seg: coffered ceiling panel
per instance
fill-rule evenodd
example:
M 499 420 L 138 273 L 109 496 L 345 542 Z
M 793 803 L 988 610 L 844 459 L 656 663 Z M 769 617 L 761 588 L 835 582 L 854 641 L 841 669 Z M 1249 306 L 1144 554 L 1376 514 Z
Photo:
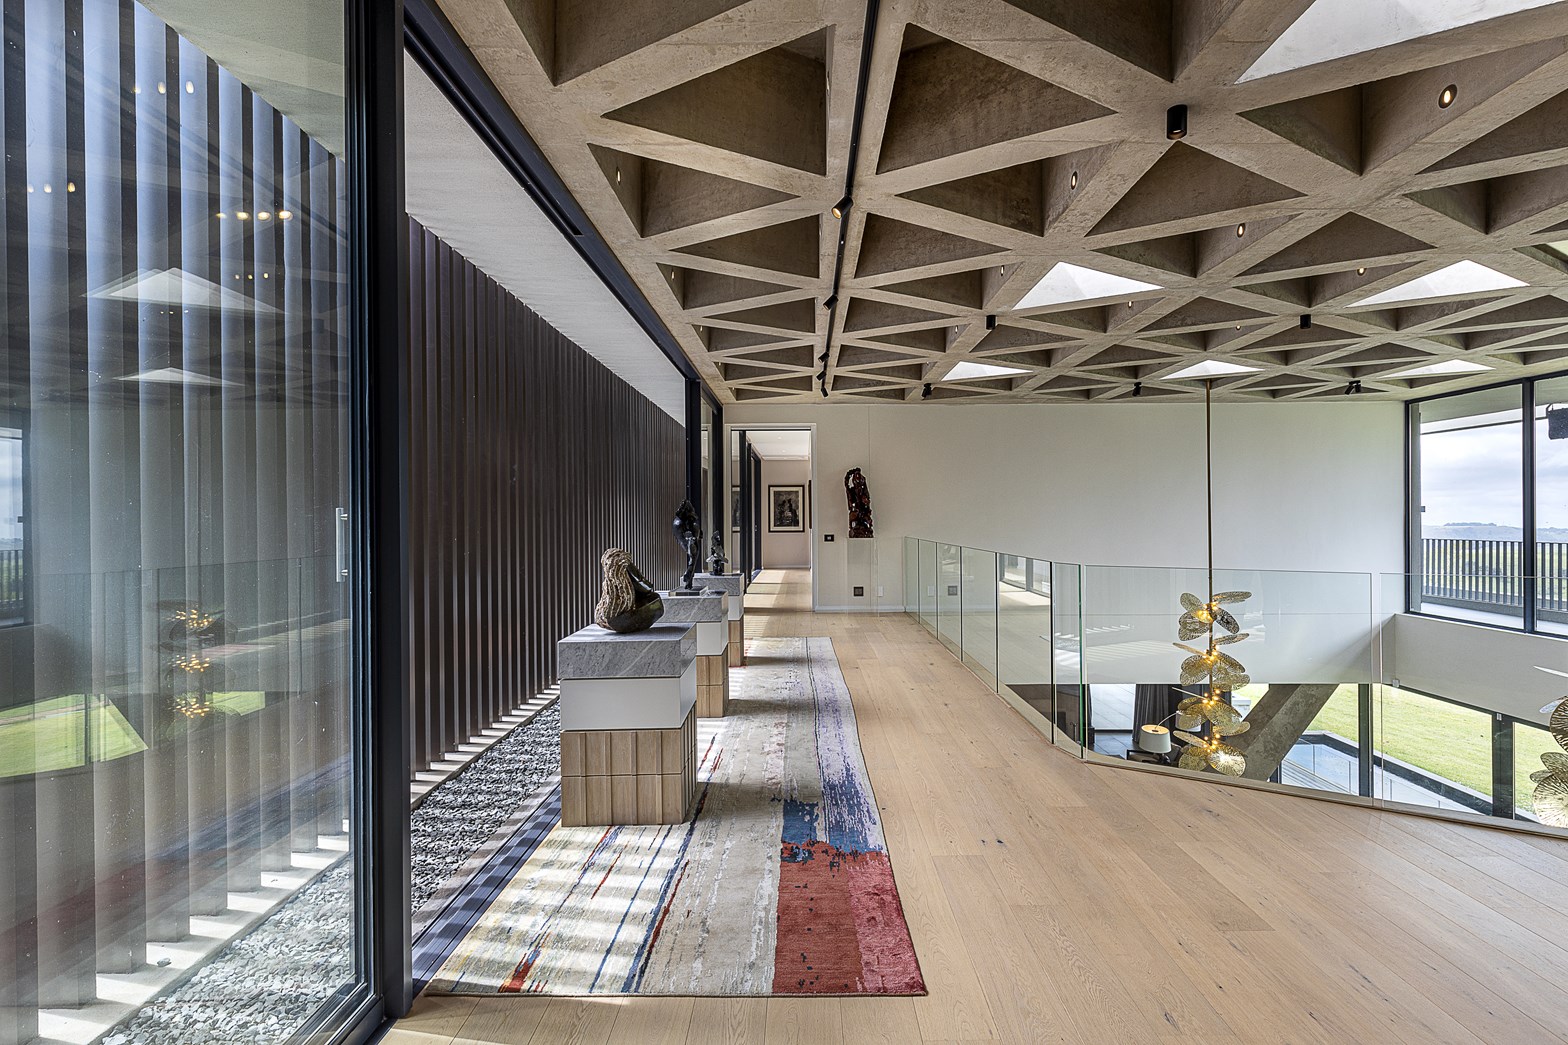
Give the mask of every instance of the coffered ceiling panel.
M 1201 395 L 1201 383 L 1169 378 L 1200 362 L 1232 365 L 1214 385 L 1220 399 L 1289 400 L 1342 396 L 1353 381 L 1366 399 L 1399 399 L 1563 368 L 1568 352 L 1568 3 L 1531 0 L 1427 0 L 1392 21 L 1368 0 L 883 0 L 868 40 L 866 0 L 441 0 L 448 16 L 703 375 L 726 401 L 804 400 L 829 401 L 1152 401 Z M 1185 134 L 1167 137 L 1167 111 L 1186 106 Z

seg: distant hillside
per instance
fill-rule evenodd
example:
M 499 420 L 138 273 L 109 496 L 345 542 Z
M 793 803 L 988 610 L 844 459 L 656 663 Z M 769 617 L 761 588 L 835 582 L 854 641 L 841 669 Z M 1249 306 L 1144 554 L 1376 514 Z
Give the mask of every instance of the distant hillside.
M 1522 528 L 1480 523 L 1455 523 L 1442 526 L 1424 526 L 1422 532 L 1424 538 L 1474 540 L 1519 541 L 1523 538 Z M 1568 543 L 1568 529 L 1558 528 L 1541 528 L 1538 532 L 1538 541 Z

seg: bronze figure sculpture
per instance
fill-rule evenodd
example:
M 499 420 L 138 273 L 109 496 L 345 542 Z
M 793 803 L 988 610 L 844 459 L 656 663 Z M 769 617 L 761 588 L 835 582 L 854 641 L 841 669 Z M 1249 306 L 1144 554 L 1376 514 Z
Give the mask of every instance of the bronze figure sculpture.
M 601 556 L 603 579 L 601 596 L 594 609 L 594 622 L 600 626 L 619 633 L 632 633 L 650 628 L 663 616 L 664 608 L 662 600 L 655 588 L 632 561 L 628 552 L 618 548 L 609 548 Z
M 850 522 L 848 536 L 852 538 L 870 538 L 874 536 L 872 513 L 867 485 L 861 469 L 857 467 L 846 473 L 844 481 L 847 497 Z
M 677 510 L 672 526 L 675 538 L 686 553 L 686 568 L 682 576 L 682 590 L 693 591 L 693 579 L 701 560 L 701 544 L 703 532 L 697 513 L 690 500 L 684 500 Z
M 723 576 L 727 571 L 727 562 L 721 534 L 716 531 L 712 534 L 710 552 L 707 562 L 710 576 Z

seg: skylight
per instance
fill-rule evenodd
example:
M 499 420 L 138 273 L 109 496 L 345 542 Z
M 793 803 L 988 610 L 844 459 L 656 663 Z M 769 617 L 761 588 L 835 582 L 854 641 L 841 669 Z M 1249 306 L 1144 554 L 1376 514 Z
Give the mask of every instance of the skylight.
M 1464 359 L 1451 359 L 1402 371 L 1387 376 L 1397 378 L 1404 378 L 1430 376 L 1450 376 L 1484 372 L 1492 370 L 1491 366 Z
M 156 384 L 183 385 L 205 387 L 235 387 L 235 382 L 198 373 L 181 368 L 168 366 L 144 371 L 117 378 L 122 381 Z
M 223 309 L 276 314 L 277 309 L 240 291 L 209 280 L 179 268 L 145 269 L 92 291 L 90 296 L 134 303 Z M 250 287 L 259 284 L 252 273 L 248 273 L 251 279 L 241 281 L 239 272 L 234 272 L 233 279 Z
M 1489 292 L 1526 286 L 1525 282 L 1469 260 L 1465 260 L 1354 303 L 1358 306 L 1391 303 Z
M 1164 380 L 1179 380 L 1225 376 L 1237 374 L 1259 372 L 1261 368 L 1217 360 L 1205 360 L 1165 377 Z
M 1015 311 L 1059 304 L 1127 295 L 1162 289 L 1157 285 L 1065 262 L 1057 262 L 1016 306 Z
M 1027 368 L 1023 368 L 967 361 L 957 363 L 941 381 L 958 381 L 1020 374 L 1029 372 Z
M 1558 0 L 1335 0 L 1316 0 L 1266 51 L 1239 79 L 1239 83 L 1352 55 L 1526 10 L 1548 6 Z

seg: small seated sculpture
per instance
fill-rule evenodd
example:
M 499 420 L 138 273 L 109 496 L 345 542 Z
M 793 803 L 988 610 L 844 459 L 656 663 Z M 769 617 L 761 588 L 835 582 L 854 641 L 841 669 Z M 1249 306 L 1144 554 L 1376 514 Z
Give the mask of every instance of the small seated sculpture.
M 646 630 L 659 621 L 664 613 L 664 605 L 657 591 L 632 561 L 628 552 L 618 548 L 609 548 L 601 556 L 603 579 L 601 596 L 594 609 L 594 620 L 597 625 L 618 633 L 631 633 Z
M 723 576 L 727 571 L 727 560 L 724 549 L 721 535 L 717 531 L 712 534 L 710 552 L 707 562 L 710 576 Z
M 684 500 L 677 510 L 672 526 L 675 538 L 685 552 L 687 561 L 685 570 L 682 576 L 682 590 L 694 591 L 693 578 L 699 567 L 701 556 L 702 527 L 696 511 L 690 500 Z

